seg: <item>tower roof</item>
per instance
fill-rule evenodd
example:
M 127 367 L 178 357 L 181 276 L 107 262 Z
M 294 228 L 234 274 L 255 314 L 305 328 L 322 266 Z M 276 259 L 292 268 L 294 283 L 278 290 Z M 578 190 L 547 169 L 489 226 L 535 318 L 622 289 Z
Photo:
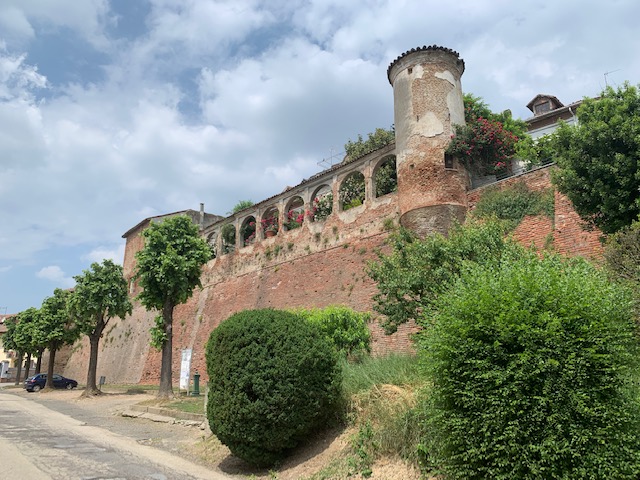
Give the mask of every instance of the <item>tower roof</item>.
M 457 63 L 460 68 L 460 73 L 463 73 L 465 67 L 464 60 L 460 58 L 459 53 L 451 49 L 445 47 L 434 45 L 429 46 L 425 46 L 413 48 L 405 52 L 392 61 L 389 66 L 387 70 L 387 75 L 391 83 L 390 76 L 391 70 L 400 60 L 409 55 L 417 52 L 430 51 L 439 51 L 447 53 L 454 55 L 458 59 Z

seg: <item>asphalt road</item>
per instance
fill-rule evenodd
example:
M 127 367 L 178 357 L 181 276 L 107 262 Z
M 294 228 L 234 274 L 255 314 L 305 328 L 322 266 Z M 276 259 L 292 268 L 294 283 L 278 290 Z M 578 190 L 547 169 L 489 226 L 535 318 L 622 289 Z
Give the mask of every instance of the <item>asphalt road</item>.
M 201 479 L 222 480 L 234 478 L 199 465 L 180 455 L 180 435 L 193 436 L 193 431 L 182 430 L 190 427 L 157 425 L 119 418 L 110 418 L 97 403 L 94 408 L 80 407 L 74 404 L 35 394 L 31 397 L 23 391 L 17 392 L 0 388 L 0 478 L 26 480 L 88 480 L 92 479 L 135 480 L 142 479 L 165 480 L 192 480 Z M 154 448 L 154 444 L 165 445 L 164 449 Z M 169 440 L 167 444 L 162 443 L 166 435 Z

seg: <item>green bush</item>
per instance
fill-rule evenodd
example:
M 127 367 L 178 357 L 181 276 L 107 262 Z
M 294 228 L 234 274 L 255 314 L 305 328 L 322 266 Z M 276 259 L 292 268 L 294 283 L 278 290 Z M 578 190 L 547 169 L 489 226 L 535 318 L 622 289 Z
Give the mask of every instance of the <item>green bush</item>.
M 425 400 L 426 436 L 424 443 L 429 459 L 447 478 L 466 479 L 640 479 L 640 409 L 638 403 L 638 338 L 627 290 L 606 280 L 603 273 L 583 260 L 566 260 L 554 255 L 540 259 L 530 252 L 498 266 L 471 265 L 451 291 L 442 295 L 437 302 L 438 313 L 433 326 L 425 330 L 419 341 L 419 351 L 428 378 L 432 383 Z
M 320 328 L 332 343 L 338 352 L 352 358 L 357 358 L 371 352 L 371 334 L 367 326 L 371 318 L 370 314 L 357 312 L 347 307 L 341 306 L 330 306 L 322 309 L 318 309 L 298 310 L 297 312 L 306 318 L 313 324 Z
M 335 350 L 318 328 L 294 313 L 270 309 L 242 311 L 231 316 L 212 332 L 206 347 L 207 369 L 210 381 L 207 414 L 211 429 L 221 442 L 229 447 L 233 454 L 256 466 L 268 466 L 279 460 L 313 430 L 324 423 L 335 413 L 340 400 L 341 375 Z

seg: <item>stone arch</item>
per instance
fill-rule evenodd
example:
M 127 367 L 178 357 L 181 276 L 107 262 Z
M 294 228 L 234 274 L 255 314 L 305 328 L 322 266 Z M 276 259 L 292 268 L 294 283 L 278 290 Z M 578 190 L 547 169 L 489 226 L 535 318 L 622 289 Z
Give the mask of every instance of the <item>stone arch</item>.
M 263 234 L 263 238 L 274 236 L 278 234 L 279 228 L 279 211 L 277 207 L 273 206 L 268 208 L 262 216 L 261 222 Z
M 212 254 L 212 259 L 215 259 L 217 256 L 217 244 L 218 236 L 216 232 L 213 232 L 208 235 L 206 240 L 211 250 Z
M 256 220 L 254 216 L 247 216 L 243 221 L 240 230 L 241 236 L 240 240 L 242 246 L 246 246 L 251 244 L 255 241 L 256 237 Z
M 284 226 L 287 231 L 301 227 L 304 221 L 305 213 L 303 197 L 297 195 L 288 200 L 285 210 Z
M 340 205 L 341 210 L 345 211 L 363 204 L 365 200 L 365 176 L 359 171 L 354 171 L 346 176 L 340 185 L 339 191 Z
M 236 229 L 234 224 L 226 224 L 221 228 L 222 248 L 221 254 L 223 255 L 229 253 L 235 252 L 236 238 Z
M 316 188 L 312 196 L 311 209 L 311 217 L 313 221 L 323 221 L 333 212 L 333 195 L 331 185 L 324 184 Z
M 374 196 L 377 198 L 397 191 L 397 180 L 396 155 L 390 155 L 381 159 L 381 160 L 374 169 Z

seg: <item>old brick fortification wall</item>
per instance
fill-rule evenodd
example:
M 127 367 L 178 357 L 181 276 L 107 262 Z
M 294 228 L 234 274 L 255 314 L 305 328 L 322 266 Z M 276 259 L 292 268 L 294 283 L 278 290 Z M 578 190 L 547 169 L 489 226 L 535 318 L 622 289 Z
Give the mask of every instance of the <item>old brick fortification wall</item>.
M 176 308 L 174 319 L 174 377 L 177 384 L 180 364 L 180 351 L 184 348 L 193 348 L 192 372 L 199 371 L 206 381 L 204 349 L 210 333 L 219 323 L 235 312 L 246 309 L 263 308 L 322 307 L 334 304 L 346 305 L 358 311 L 373 311 L 373 297 L 377 288 L 366 273 L 366 263 L 376 258 L 375 249 L 385 249 L 384 241 L 388 234 L 384 225 L 390 221 L 397 225 L 399 216 L 396 193 L 377 199 L 370 199 L 362 206 L 330 217 L 322 224 L 305 223 L 302 227 L 239 249 L 235 253 L 218 257 L 205 266 L 202 279 L 203 285 L 187 303 Z M 149 347 L 149 330 L 153 324 L 153 315 L 137 304 L 133 314 L 124 321 L 117 320 L 110 325 L 101 343 L 98 376 L 106 375 L 109 383 L 158 383 L 160 367 L 160 353 Z M 554 248 L 561 253 L 598 258 L 602 250 L 598 232 L 583 231 L 579 218 L 566 197 L 556 192 L 554 219 L 543 216 L 526 217 L 513 234 L 521 243 L 542 248 Z M 374 320 L 371 324 L 374 354 L 412 351 L 410 334 L 418 330 L 414 324 L 406 325 L 393 335 L 387 337 Z M 503 188 L 524 181 L 530 189 L 551 188 L 550 175 L 551 166 L 526 173 L 467 193 L 471 210 L 486 188 Z M 64 372 L 71 377 L 85 379 L 88 360 L 88 342 L 84 341 L 75 345 Z M 139 231 L 127 245 L 133 249 L 140 248 Z M 134 271 L 131 263 L 124 269 L 130 274 Z M 133 263 L 131 254 L 124 256 Z
M 569 199 L 554 189 L 554 196 L 555 206 L 553 219 L 543 215 L 526 217 L 513 233 L 514 237 L 523 244 L 527 246 L 533 245 L 537 248 L 551 248 L 560 253 L 570 255 L 577 255 L 592 259 L 597 259 L 601 257 L 603 249 L 600 239 L 602 232 L 586 230 L 579 216 L 575 211 Z M 551 165 L 516 176 L 470 191 L 468 197 L 470 212 L 474 208 L 483 192 L 488 188 L 506 188 L 513 185 L 517 182 L 524 182 L 529 189 L 536 191 L 552 188 L 550 173 L 555 166 Z
M 445 160 L 444 149 L 450 137 L 453 122 L 464 122 L 460 79 L 465 65 L 455 52 L 437 47 L 423 47 L 404 54 L 391 64 L 388 74 L 394 88 L 396 145 L 390 145 L 349 163 L 337 165 L 280 194 L 226 218 L 210 216 L 211 222 L 205 222 L 202 234 L 219 254 L 203 268 L 202 285 L 188 302 L 175 308 L 173 330 L 173 379 L 178 384 L 182 348 L 193 348 L 192 372 L 199 371 L 207 381 L 204 354 L 206 342 L 212 330 L 234 312 L 259 308 L 323 307 L 334 304 L 345 305 L 359 311 L 372 312 L 376 287 L 366 273 L 367 262 L 376 258 L 376 249 L 384 250 L 389 226 L 402 223 L 420 234 L 446 230 L 449 224 L 475 205 L 484 189 L 467 192 L 468 178 L 462 166 Z M 136 304 L 132 316 L 111 322 L 101 342 L 97 374 L 106 376 L 108 383 L 158 383 L 162 356 L 149 346 L 149 329 L 153 326 L 155 314 Z M 521 242 L 543 248 L 553 245 L 559 252 L 594 257 L 601 252 L 597 233 L 582 231 L 578 217 L 565 197 L 556 193 L 554 219 L 541 216 L 525 218 L 514 234 Z M 311 209 L 315 197 L 328 192 L 333 194 L 333 213 L 323 221 L 304 220 L 302 227 L 288 231 L 284 227 L 287 212 L 294 208 Z M 386 336 L 374 320 L 371 324 L 374 354 L 412 351 L 410 335 L 418 329 L 414 323 L 403 326 L 395 335 Z M 142 246 L 141 231 L 156 218 L 145 220 L 127 232 L 124 271 L 133 298 L 139 290 L 132 278 L 135 267 L 135 254 Z M 362 205 L 344 210 L 339 193 L 340 185 L 352 175 L 362 176 L 366 195 Z M 397 166 L 399 191 L 380 196 L 375 192 L 375 175 L 379 168 L 392 159 Z M 86 378 L 89 349 L 85 339 L 71 349 L 64 374 L 80 379 Z M 496 183 L 499 188 L 521 181 L 533 189 L 550 188 L 549 168 L 543 168 Z M 280 230 L 275 237 L 267 238 L 259 220 L 268 218 L 271 211 L 278 211 Z M 246 242 L 241 238 L 243 227 L 252 221 L 257 225 L 255 241 Z M 236 233 L 235 243 L 224 243 L 223 229 L 231 225 Z

